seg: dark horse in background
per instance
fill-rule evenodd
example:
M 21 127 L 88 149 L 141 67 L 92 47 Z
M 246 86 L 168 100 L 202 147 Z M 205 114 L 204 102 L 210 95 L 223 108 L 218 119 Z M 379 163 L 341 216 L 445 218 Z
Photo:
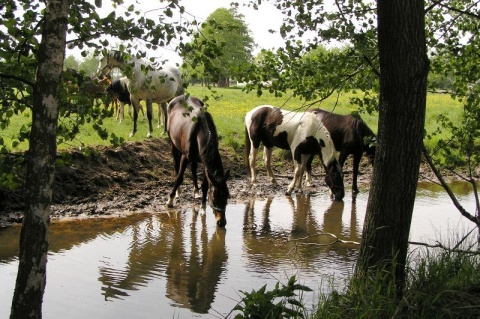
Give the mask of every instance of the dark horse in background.
M 103 79 L 94 78 L 87 76 L 84 72 L 80 72 L 72 68 L 68 68 L 63 72 L 63 77 L 67 90 L 70 99 L 78 99 L 78 93 L 82 96 L 91 100 L 92 105 L 95 105 L 97 99 L 101 99 L 105 104 L 109 103 L 108 98 L 105 93 L 105 89 L 110 83 L 111 78 L 107 77 Z
M 219 140 L 215 124 L 211 115 L 203 107 L 205 103 L 194 97 L 189 97 L 187 100 L 183 94 L 172 100 L 167 107 L 168 116 L 167 133 L 171 143 L 171 149 L 174 160 L 174 165 L 177 176 L 174 185 L 167 202 L 167 207 L 173 207 L 173 202 L 179 188 L 183 181 L 185 170 L 190 163 L 195 191 L 198 192 L 197 173 L 198 162 L 204 165 L 204 176 L 202 184 L 202 205 L 205 209 L 208 194 L 208 201 L 215 215 L 218 226 L 223 227 L 227 224 L 225 216 L 227 201 L 229 194 L 227 183 L 229 176 L 229 170 L 224 170 L 221 157 L 219 153 Z
M 376 136 L 373 132 L 360 117 L 351 115 L 342 115 L 333 113 L 319 108 L 308 110 L 316 115 L 326 127 L 330 133 L 332 139 L 336 149 L 339 153 L 339 162 L 342 167 L 350 154 L 353 154 L 353 176 L 352 191 L 358 194 L 357 177 L 359 173 L 359 163 L 364 152 L 372 165 L 375 155 Z M 307 176 L 311 171 L 311 165 L 313 158 L 311 158 L 307 164 Z
M 267 105 L 261 105 L 248 112 L 245 118 L 245 158 L 251 178 L 251 183 L 255 185 L 256 181 L 256 156 L 261 143 L 265 146 L 263 155 L 266 168 L 272 183 L 277 184 L 270 164 L 271 162 L 272 148 L 276 147 L 291 151 L 294 161 L 294 173 L 292 181 L 287 188 L 286 195 L 290 195 L 295 187 L 301 188 L 303 174 L 308 160 L 318 154 L 326 171 L 325 180 L 335 200 L 342 200 L 344 196 L 344 186 L 342 169 L 337 159 L 334 145 L 329 133 L 323 124 L 313 113 L 305 112 L 294 112 Z
M 116 114 L 116 120 L 121 123 L 124 118 L 124 105 L 131 105 L 130 94 L 128 89 L 129 81 L 127 77 L 122 77 L 113 81 L 107 86 L 105 90 L 108 95 L 112 98 L 113 109 Z M 142 105 L 140 105 L 139 108 L 143 115 L 143 119 L 145 119 L 145 114 Z M 130 116 L 133 118 L 131 112 L 129 111 Z

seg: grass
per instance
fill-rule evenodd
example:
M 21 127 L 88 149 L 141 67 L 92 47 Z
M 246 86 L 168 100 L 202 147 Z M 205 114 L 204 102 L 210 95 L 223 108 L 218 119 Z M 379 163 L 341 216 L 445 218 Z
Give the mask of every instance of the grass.
M 353 281 L 350 282 L 350 290 L 342 293 L 335 292 L 328 295 L 321 295 L 316 313 L 311 318 L 333 319 L 342 318 L 407 318 L 411 319 L 432 318 L 480 318 L 480 274 L 478 270 L 480 266 L 480 260 L 478 254 L 450 251 L 446 250 L 440 253 L 429 251 L 423 256 L 416 256 L 417 265 L 407 271 L 408 278 L 405 291 L 400 301 L 394 297 L 395 291 L 394 287 L 386 287 L 381 279 L 382 275 L 372 278 L 368 284 L 357 284 Z
M 213 116 L 223 144 L 236 149 L 242 147 L 244 140 L 244 132 L 243 121 L 245 113 L 256 106 L 264 104 L 269 104 L 293 110 L 301 108 L 305 101 L 285 95 L 281 97 L 277 97 L 265 91 L 262 96 L 258 97 L 255 92 L 247 93 L 237 88 L 214 88 L 214 93 L 206 88 L 199 86 L 191 86 L 187 89 L 190 94 L 206 101 L 209 111 Z M 462 108 L 461 104 L 444 94 L 429 94 L 427 98 L 427 110 L 426 131 L 431 132 L 439 126 L 436 117 L 440 114 L 446 114 L 455 122 L 460 123 Z M 138 133 L 133 137 L 128 137 L 134 125 L 132 120 L 127 114 L 123 123 L 118 123 L 113 116 L 103 120 L 103 127 L 109 132 L 128 141 L 137 141 L 145 139 L 148 129 L 148 120 L 138 120 Z M 12 117 L 10 126 L 2 132 L 6 145 L 15 150 L 26 150 L 29 142 L 25 141 L 12 148 L 12 144 L 15 140 L 14 136 L 23 125 L 31 122 L 30 110 Z M 63 149 L 85 145 L 110 145 L 109 140 L 102 140 L 90 124 L 86 124 L 80 131 L 75 140 L 61 144 L 58 148 Z M 337 101 L 335 95 L 315 106 L 343 114 L 347 114 L 357 110 L 356 106 L 351 104 L 349 99 L 356 95 L 352 93 L 341 96 Z M 364 120 L 374 132 L 377 132 L 378 113 L 361 115 Z M 164 137 L 163 128 L 157 128 L 157 105 L 154 103 L 154 137 Z M 427 140 L 427 145 L 434 142 Z

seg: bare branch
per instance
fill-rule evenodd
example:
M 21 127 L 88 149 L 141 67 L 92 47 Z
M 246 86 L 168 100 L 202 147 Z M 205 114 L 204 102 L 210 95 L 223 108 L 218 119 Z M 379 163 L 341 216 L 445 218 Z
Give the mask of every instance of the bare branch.
M 474 223 L 478 227 L 480 227 L 480 222 L 479 218 L 472 215 L 464 209 L 462 205 L 458 201 L 455 195 L 444 179 L 440 172 L 434 164 L 432 159 L 428 153 L 424 145 L 423 144 L 422 151 L 424 156 L 427 162 L 437 178 L 449 196 L 455 206 L 463 216 Z
M 445 246 L 442 244 L 438 242 L 435 244 L 430 244 L 419 242 L 409 241 L 409 244 L 414 245 L 423 246 L 429 248 L 438 248 L 451 252 L 469 254 L 476 255 L 480 255 L 480 251 L 466 250 L 465 250 L 454 248 L 453 249 Z
M 34 87 L 34 83 L 24 78 L 17 76 L 9 74 L 0 73 L 0 78 L 11 79 L 13 79 L 19 81 L 32 87 Z
M 460 14 L 462 15 L 466 15 L 477 19 L 480 19 L 480 15 L 475 14 L 469 11 L 468 9 L 469 9 L 476 5 L 475 3 L 470 6 L 467 10 L 461 10 L 454 7 L 447 5 L 449 4 L 444 4 L 444 0 L 440 1 L 432 0 L 432 5 L 428 7 L 425 11 L 426 13 L 432 9 L 436 6 L 440 6 L 441 7 Z

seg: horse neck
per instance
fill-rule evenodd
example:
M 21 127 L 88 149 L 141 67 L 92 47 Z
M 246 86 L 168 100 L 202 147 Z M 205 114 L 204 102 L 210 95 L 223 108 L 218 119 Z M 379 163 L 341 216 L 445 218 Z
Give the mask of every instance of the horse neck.
M 208 172 L 213 173 L 216 169 L 224 173 L 223 164 L 219 153 L 218 146 L 218 137 L 213 123 L 206 118 L 205 114 L 198 113 L 198 119 L 200 124 L 203 128 L 204 132 L 203 137 L 199 142 L 199 151 L 202 162 L 205 168 Z
M 320 153 L 321 158 L 323 163 L 326 168 L 332 161 L 337 160 L 337 157 L 335 147 L 332 139 L 331 138 L 330 134 L 326 128 L 327 127 L 323 126 L 319 128 L 319 131 L 321 131 L 320 137 L 324 140 L 326 144 L 325 146 L 321 148 Z

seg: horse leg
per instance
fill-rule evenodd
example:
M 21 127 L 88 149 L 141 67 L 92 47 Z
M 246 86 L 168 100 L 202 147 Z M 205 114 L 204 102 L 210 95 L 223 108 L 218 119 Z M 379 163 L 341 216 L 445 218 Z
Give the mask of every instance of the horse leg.
M 305 182 L 307 187 L 313 186 L 312 179 L 312 172 L 311 174 L 312 168 L 312 164 L 314 157 L 314 155 L 311 155 L 308 159 L 306 163 L 305 172 L 306 170 L 306 177 Z
M 160 128 L 162 124 L 163 126 L 164 124 L 164 133 L 168 132 L 167 131 L 167 103 L 165 102 L 163 102 L 158 105 L 158 126 L 156 127 Z
M 256 158 L 258 151 L 259 150 L 252 145 L 252 147 L 250 150 L 249 158 L 250 168 L 251 182 L 254 186 L 256 183 Z
M 122 123 L 124 118 L 124 103 L 117 100 L 116 99 L 117 116 L 116 118 L 119 123 Z
M 147 135 L 147 138 L 151 138 L 152 136 L 153 129 L 152 124 L 152 117 L 153 119 L 152 110 L 152 101 L 151 99 L 147 99 L 146 102 L 147 116 L 149 124 L 149 131 Z
M 171 153 L 174 159 L 174 168 L 176 176 L 178 176 L 180 168 L 180 162 L 182 155 L 182 154 L 172 143 L 171 146 Z M 180 197 L 181 195 L 181 185 L 179 185 L 176 192 L 176 197 Z
M 194 161 L 192 161 L 191 166 L 192 175 L 192 179 L 194 187 L 194 198 L 199 198 L 200 196 L 199 192 L 198 181 L 197 172 L 198 162 Z
M 302 179 L 300 164 L 295 159 L 294 162 L 294 173 L 292 181 L 288 186 L 285 195 L 290 196 L 293 190 L 294 190 L 295 186 L 297 183 L 298 178 Z
M 302 189 L 302 180 L 304 173 L 306 169 L 307 162 L 312 158 L 313 158 L 313 155 L 309 154 L 302 154 L 301 157 L 300 170 L 298 177 L 297 184 L 298 189 Z
M 208 181 L 207 173 L 208 175 L 208 173 L 205 169 L 205 174 L 204 178 L 202 182 L 201 188 L 202 192 L 202 198 L 201 200 L 202 204 L 202 208 L 205 209 L 206 207 L 207 198 L 208 186 L 209 186 Z
M 131 104 L 133 108 L 133 130 L 131 134 L 130 133 L 130 137 L 133 137 L 137 131 L 137 125 L 138 113 L 138 109 L 140 105 L 140 103 L 139 99 L 134 99 L 133 96 L 130 96 Z
M 270 148 L 264 147 L 264 150 L 263 157 L 266 169 L 271 182 L 273 185 L 277 185 L 277 183 L 272 170 L 271 167 L 271 160 L 273 149 L 274 148 Z
M 359 166 L 362 154 L 360 153 L 361 154 L 356 153 L 358 154 L 354 154 L 353 163 L 353 176 L 352 189 L 353 193 L 358 193 L 359 191 L 357 185 L 357 177 L 359 173 Z
M 175 159 L 176 165 L 175 163 L 176 168 L 178 164 L 178 170 L 176 179 L 172 190 L 169 195 L 169 197 L 166 203 L 167 207 L 173 207 L 173 202 L 176 195 L 177 190 L 182 183 L 183 183 L 184 173 L 186 169 L 188 162 L 186 156 L 182 154 L 179 160 Z
M 144 106 L 140 105 L 140 110 L 142 113 L 142 119 L 143 121 L 147 118 L 143 107 Z

